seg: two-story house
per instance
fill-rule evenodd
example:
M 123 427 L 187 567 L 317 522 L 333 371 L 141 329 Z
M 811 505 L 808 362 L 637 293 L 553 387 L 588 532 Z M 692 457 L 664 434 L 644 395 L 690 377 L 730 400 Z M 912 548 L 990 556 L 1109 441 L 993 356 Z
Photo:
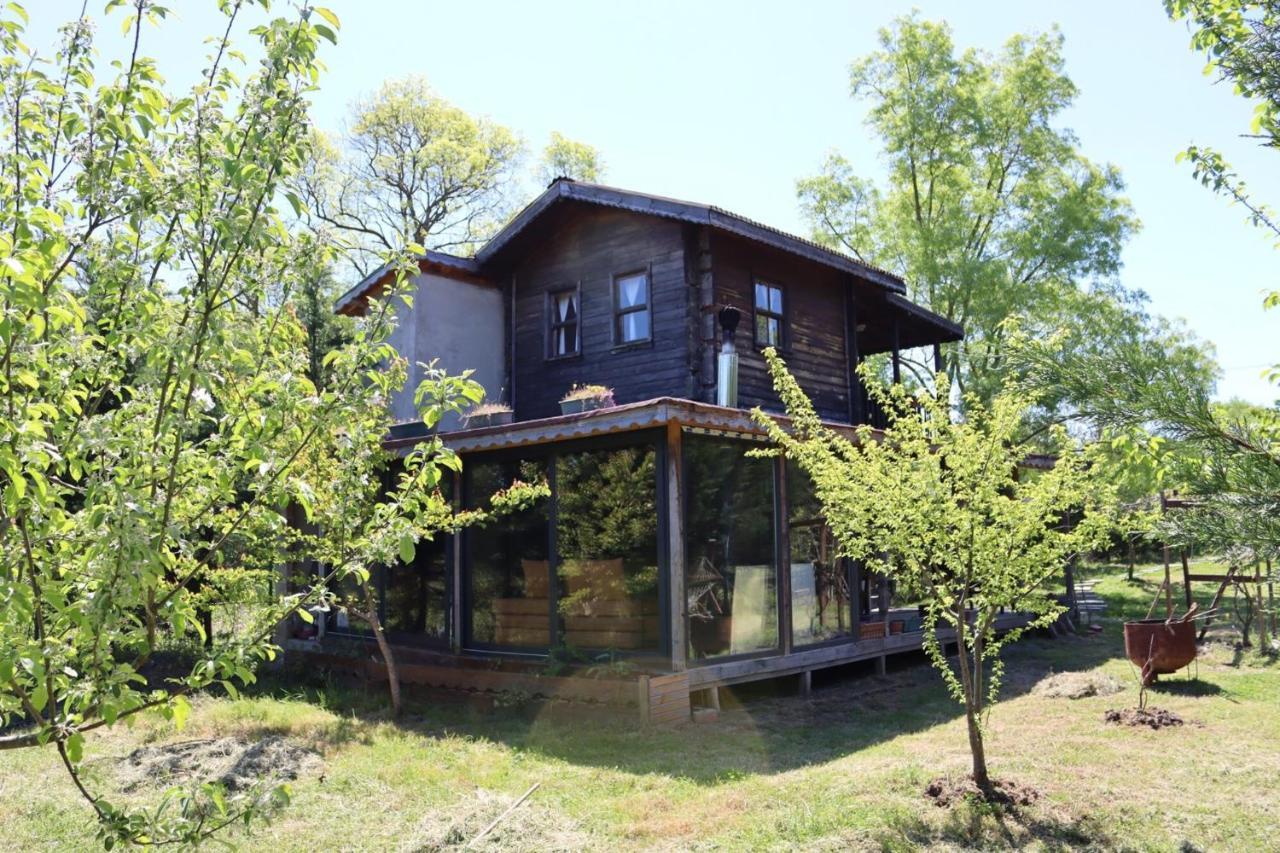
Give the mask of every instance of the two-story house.
M 394 343 L 412 364 L 434 360 L 453 372 L 472 368 L 493 399 L 510 404 L 514 423 L 501 426 L 444 425 L 444 440 L 464 458 L 454 495 L 462 505 L 478 505 L 516 478 L 546 478 L 552 494 L 545 504 L 443 542 L 423 544 L 414 563 L 386 568 L 379 579 L 384 626 L 409 660 L 405 678 L 456 686 L 518 686 L 538 692 L 633 698 L 653 720 L 688 715 L 689 692 L 712 701 L 717 687 L 750 679 L 799 674 L 805 685 L 812 670 L 920 647 L 916 610 L 892 609 L 888 584 L 839 557 L 805 477 L 786 461 L 748 455 L 763 439 L 746 410 L 779 408 L 760 350 L 776 346 L 825 419 L 844 428 L 876 419 L 854 369 L 867 356 L 888 352 L 896 374 L 900 350 L 944 345 L 962 338 L 960 327 L 906 299 L 903 280 L 852 258 L 715 207 L 563 179 L 555 182 L 469 259 L 431 253 L 422 258 L 413 308 L 405 311 Z M 631 663 L 632 681 L 594 685 L 532 676 L 550 654 L 587 661 L 606 656 Z M 582 383 L 611 387 L 613 406 L 564 415 L 559 400 Z M 424 437 L 408 396 L 421 377 L 414 374 L 393 408 L 403 421 L 388 444 L 403 448 Z M 341 298 L 337 311 L 360 315 L 381 292 L 387 273 L 375 273 Z M 718 319 L 726 306 L 738 309 L 733 357 L 721 358 L 725 334 Z M 350 625 L 330 622 L 326 644 L 359 633 Z

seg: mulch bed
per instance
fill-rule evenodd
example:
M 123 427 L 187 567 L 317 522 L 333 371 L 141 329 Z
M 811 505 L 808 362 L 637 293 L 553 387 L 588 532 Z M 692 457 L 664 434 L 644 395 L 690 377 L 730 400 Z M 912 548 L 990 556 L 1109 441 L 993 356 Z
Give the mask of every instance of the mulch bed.
M 1163 728 L 1181 726 L 1187 722 L 1175 712 L 1155 707 L 1149 707 L 1144 709 L 1129 708 L 1107 710 L 1104 716 L 1105 722 L 1112 724 L 1136 727 L 1146 726 L 1156 730 Z
M 1011 806 L 1030 806 L 1041 797 L 1041 792 L 1033 787 L 1008 780 L 991 779 L 991 792 L 984 792 L 974 782 L 970 775 L 961 778 L 939 777 L 931 781 L 925 789 L 925 795 L 939 807 L 947 807 L 970 799 Z

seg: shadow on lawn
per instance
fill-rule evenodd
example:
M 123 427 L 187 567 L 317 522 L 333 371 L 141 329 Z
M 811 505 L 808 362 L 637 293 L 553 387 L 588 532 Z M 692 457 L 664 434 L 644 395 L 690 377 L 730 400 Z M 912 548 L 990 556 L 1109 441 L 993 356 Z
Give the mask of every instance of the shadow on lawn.
M 480 738 L 576 765 L 619 769 L 636 775 L 663 774 L 710 786 L 731 782 L 748 774 L 773 774 L 831 761 L 891 739 L 955 720 L 962 713 L 922 654 L 891 656 L 888 676 L 872 676 L 870 663 L 815 673 L 813 697 L 806 701 L 798 696 L 796 678 L 737 687 L 726 696 L 719 722 L 671 729 L 637 726 L 632 709 L 583 714 L 580 707 L 543 703 L 483 711 L 464 704 L 433 701 L 429 694 L 411 698 L 398 727 L 426 737 L 453 735 Z M 1048 674 L 1090 670 L 1120 654 L 1118 630 L 1108 635 L 1054 640 L 1027 638 L 1006 650 L 1007 671 L 1002 699 L 1023 695 Z M 311 700 L 344 717 L 387 723 L 383 686 L 369 683 L 362 688 L 333 685 L 307 692 Z M 343 741 L 359 737 L 360 723 L 339 735 Z
M 902 815 L 889 821 L 876 840 L 882 850 L 892 850 L 958 846 L 965 849 L 989 849 L 994 846 L 1021 848 L 1036 842 L 1047 850 L 1110 849 L 1117 847 L 1116 840 L 1100 822 L 1089 816 L 1060 815 L 1047 808 L 1003 807 L 972 801 L 967 801 L 949 809 L 941 824 L 931 823 L 918 815 Z

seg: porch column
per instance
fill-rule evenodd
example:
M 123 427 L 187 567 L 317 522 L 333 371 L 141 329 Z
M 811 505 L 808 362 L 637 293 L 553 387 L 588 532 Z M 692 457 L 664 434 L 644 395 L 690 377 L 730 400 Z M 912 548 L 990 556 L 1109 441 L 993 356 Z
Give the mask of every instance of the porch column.
M 668 421 L 666 441 L 666 493 L 668 576 L 668 605 L 665 617 L 668 621 L 672 672 L 681 672 L 687 668 L 687 638 L 685 576 L 685 547 L 683 494 L 682 431 L 679 423 Z
M 935 374 L 943 372 L 943 362 L 941 349 L 941 345 L 936 342 L 933 346 L 933 350 L 934 370 Z
M 858 327 L 855 295 L 851 284 L 846 284 L 846 326 L 845 333 L 847 345 L 850 405 L 850 423 L 855 424 L 865 423 L 866 411 L 862 382 L 857 371 L 861 361 L 858 339 Z
M 449 549 L 451 578 L 451 612 L 449 641 L 451 650 L 456 654 L 462 651 L 463 615 L 463 586 L 462 565 L 463 533 L 459 531 L 451 536 Z M 462 506 L 462 473 L 456 470 L 453 474 L 453 501 L 455 508 Z
M 892 323 L 892 375 L 894 384 L 899 384 L 901 380 L 900 347 L 899 342 L 899 320 L 895 317 Z

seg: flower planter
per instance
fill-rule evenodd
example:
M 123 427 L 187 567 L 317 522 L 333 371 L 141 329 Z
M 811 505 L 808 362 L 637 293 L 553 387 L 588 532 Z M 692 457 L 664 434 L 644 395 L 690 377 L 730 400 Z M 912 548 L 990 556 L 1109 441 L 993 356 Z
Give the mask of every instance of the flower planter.
M 606 408 L 612 405 L 612 399 L 603 397 L 590 397 L 561 401 L 560 405 L 562 414 L 567 415 L 574 414 Z
M 905 620 L 891 620 L 888 625 L 889 629 L 889 634 L 892 635 L 900 634 L 904 633 L 906 624 Z
M 513 412 L 508 411 L 504 412 L 496 412 L 480 414 L 468 415 L 465 420 L 465 428 L 475 428 L 495 426 L 504 426 L 513 424 Z

